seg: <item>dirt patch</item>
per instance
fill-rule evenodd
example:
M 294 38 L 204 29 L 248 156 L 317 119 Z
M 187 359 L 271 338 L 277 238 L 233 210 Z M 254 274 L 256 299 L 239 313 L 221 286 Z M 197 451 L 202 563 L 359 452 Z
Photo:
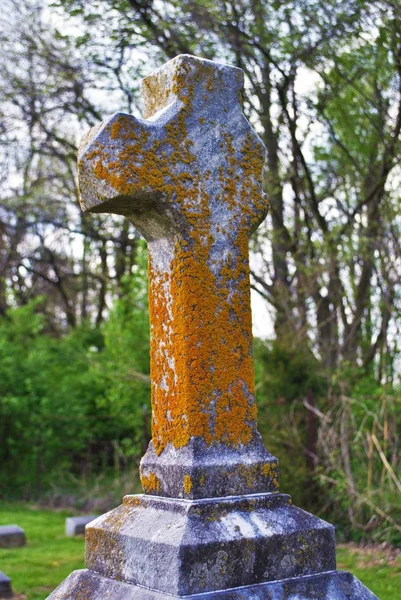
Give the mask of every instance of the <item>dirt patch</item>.
M 339 544 L 338 547 L 345 549 L 356 558 L 358 568 L 368 568 L 381 566 L 385 564 L 391 567 L 397 567 L 401 568 L 401 549 L 386 543 L 361 546 L 354 543 Z

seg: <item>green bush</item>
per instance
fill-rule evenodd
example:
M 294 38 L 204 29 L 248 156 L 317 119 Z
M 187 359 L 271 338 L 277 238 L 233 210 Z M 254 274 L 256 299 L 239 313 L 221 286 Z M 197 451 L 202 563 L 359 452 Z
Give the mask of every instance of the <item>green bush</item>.
M 44 299 L 37 300 L 23 307 L 11 310 L 0 321 L 0 476 L 0 496 L 7 498 L 36 498 L 54 489 L 67 489 L 73 480 L 82 476 L 88 477 L 107 473 L 107 469 L 128 469 L 135 458 L 139 457 L 149 438 L 149 341 L 145 277 L 146 256 L 143 251 L 135 275 L 125 282 L 125 293 L 122 299 L 117 301 L 104 328 L 99 330 L 87 324 L 72 330 L 64 336 L 56 337 L 46 332 L 46 321 L 43 310 Z
M 368 396 L 364 394 L 363 399 L 357 397 L 357 389 L 353 398 L 340 394 L 322 420 L 319 433 L 319 453 L 322 461 L 319 470 L 319 480 L 325 491 L 327 507 L 331 516 L 339 527 L 340 533 L 344 539 L 366 542 L 389 542 L 401 546 L 401 512 L 400 497 L 401 491 L 400 442 L 401 426 L 400 417 L 401 409 L 400 396 L 392 390 L 391 395 L 384 390 L 377 396 Z
M 275 342 L 255 341 L 256 386 L 259 410 L 259 427 L 268 449 L 280 459 L 282 491 L 291 493 L 295 503 L 302 507 L 314 511 L 336 524 L 339 539 L 345 540 L 389 542 L 401 545 L 401 506 L 399 501 L 401 488 L 400 442 L 401 434 L 401 391 L 393 386 L 382 386 L 377 383 L 374 372 L 344 366 L 330 377 L 308 351 Z
M 256 385 L 256 394 L 258 406 L 258 426 L 268 450 L 280 460 L 281 486 L 283 492 L 290 493 L 295 503 L 310 510 L 315 510 L 318 503 L 318 491 L 315 480 L 314 457 L 310 455 L 316 452 L 318 421 L 305 405 L 307 398 L 321 409 L 327 395 L 327 380 L 321 375 L 318 363 L 311 353 L 301 348 L 295 348 L 273 341 L 264 341 L 256 339 L 254 345 Z
M 83 452 L 90 438 L 90 433 L 85 419 L 96 413 L 94 399 L 97 393 L 96 382 L 90 371 L 90 349 L 100 342 L 99 332 L 82 328 L 63 338 L 57 338 L 44 334 L 45 318 L 38 312 L 39 300 L 26 306 L 10 311 L 0 324 L 0 423 L 2 444 L 0 449 L 1 493 L 4 496 L 41 494 L 51 481 L 57 478 L 57 474 L 71 469 L 74 457 Z

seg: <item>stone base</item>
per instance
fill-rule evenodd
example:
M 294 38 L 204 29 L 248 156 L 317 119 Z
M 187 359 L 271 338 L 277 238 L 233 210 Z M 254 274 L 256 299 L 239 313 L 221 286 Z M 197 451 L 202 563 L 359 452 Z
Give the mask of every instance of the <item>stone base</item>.
M 186 596 L 186 600 L 353 600 L 379 600 L 376 596 L 365 587 L 362 583 L 349 573 L 338 571 L 332 571 L 327 573 L 284 580 L 233 589 Z M 48 600 L 167 600 L 179 599 L 183 597 L 169 595 L 105 577 L 87 570 L 74 571 L 50 596 Z
M 49 596 L 49 600 L 245 600 L 377 600 L 376 596 L 350 574 L 336 571 L 334 527 L 324 521 L 294 506 L 289 496 L 277 492 L 207 499 L 187 500 L 145 495 L 126 496 L 122 505 L 91 522 L 86 528 L 86 564 L 89 570 L 75 571 Z
M 206 499 L 189 501 L 144 495 L 126 496 L 121 506 L 95 520 L 86 527 L 86 566 L 93 571 L 108 577 L 177 596 L 184 596 L 333 571 L 336 567 L 334 527 L 293 505 L 287 494 L 268 493 L 236 497 Z
M 156 454 L 152 441 L 142 459 L 140 470 L 142 486 L 147 494 L 173 498 L 195 499 L 245 495 L 278 491 L 279 483 L 279 461 L 266 450 L 259 434 L 255 432 L 253 440 L 246 447 L 232 448 L 222 444 L 215 444 L 209 447 L 202 439 L 192 439 L 186 446 L 177 449 L 169 444 L 160 456 Z

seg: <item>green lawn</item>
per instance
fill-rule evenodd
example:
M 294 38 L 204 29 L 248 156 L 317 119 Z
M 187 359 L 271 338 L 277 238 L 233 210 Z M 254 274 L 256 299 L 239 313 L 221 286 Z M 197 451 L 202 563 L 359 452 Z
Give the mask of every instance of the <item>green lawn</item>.
M 84 567 L 84 538 L 66 538 L 64 534 L 65 518 L 72 513 L 38 509 L 29 505 L 15 505 L 1 503 L 0 508 L 0 524 L 17 524 L 25 530 L 27 537 L 27 547 L 10 550 L 0 549 L 0 569 L 12 578 L 15 593 L 21 595 L 19 600 L 44 600 L 55 587 L 73 570 Z M 401 555 L 396 556 L 386 550 L 362 551 L 349 546 L 340 546 L 338 550 L 338 560 L 339 568 L 351 571 L 378 595 L 380 600 L 399 600 L 401 584 Z
M 24 529 L 27 537 L 27 544 L 24 548 L 8 549 L 0 549 L 0 569 L 12 579 L 14 593 L 26 595 L 27 600 L 44 600 L 71 571 L 84 566 L 84 542 L 83 537 L 69 538 L 65 537 L 65 518 L 72 514 L 68 512 L 57 512 L 39 509 L 26 505 L 18 505 L 0 504 L 0 525 L 11 524 L 16 524 Z
M 401 554 L 399 551 L 395 557 L 395 553 L 388 550 L 378 548 L 370 549 L 363 549 L 355 548 L 350 545 L 340 545 L 337 549 L 337 561 L 339 569 L 350 571 L 356 576 L 382 600 L 400 600 L 401 578 Z

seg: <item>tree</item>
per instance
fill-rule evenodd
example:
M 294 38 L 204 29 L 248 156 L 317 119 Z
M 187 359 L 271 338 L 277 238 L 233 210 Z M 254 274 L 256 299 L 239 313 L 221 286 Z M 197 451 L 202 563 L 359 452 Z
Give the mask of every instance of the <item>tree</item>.
M 135 262 L 137 235 L 127 224 L 121 225 L 121 219 L 98 216 L 89 218 L 79 210 L 76 166 L 77 140 L 83 132 L 102 118 L 103 107 L 93 99 L 97 84 L 79 50 L 79 41 L 73 36 L 62 34 L 43 3 L 28 0 L 24 3 L 8 0 L 0 25 L 3 52 L 0 60 L 2 72 L 0 122 L 3 134 L 0 146 L 0 163 L 3 182 L 0 215 L 0 314 L 5 314 L 7 307 L 24 304 L 40 294 L 46 297 L 46 312 L 53 317 L 46 324 L 57 331 L 72 327 L 87 319 L 100 326 L 110 300 L 118 296 L 121 282 Z
M 366 367 L 379 363 L 378 377 L 391 374 L 391 366 L 383 357 L 396 351 L 388 332 L 394 329 L 399 300 L 398 281 L 400 274 L 393 257 L 398 256 L 398 223 L 393 219 L 400 199 L 392 186 L 397 177 L 400 155 L 401 93 L 399 8 L 391 1 L 366 2 L 362 0 L 283 2 L 252 0 L 234 1 L 146 2 L 131 0 L 82 2 L 70 0 L 65 5 L 70 14 L 83 19 L 89 32 L 101 23 L 108 36 L 108 56 L 120 57 L 119 71 L 128 70 L 138 56 L 148 55 L 156 64 L 182 51 L 230 61 L 245 70 L 247 79 L 244 109 L 253 120 L 267 148 L 266 190 L 272 206 L 267 227 L 258 234 L 253 247 L 260 256 L 262 268 L 253 273 L 253 285 L 275 310 L 275 336 L 309 347 L 331 372 L 343 360 Z M 307 89 L 301 85 L 306 78 L 315 83 Z M 135 98 L 136 83 L 132 86 L 131 97 Z M 102 45 L 96 62 L 101 62 Z

